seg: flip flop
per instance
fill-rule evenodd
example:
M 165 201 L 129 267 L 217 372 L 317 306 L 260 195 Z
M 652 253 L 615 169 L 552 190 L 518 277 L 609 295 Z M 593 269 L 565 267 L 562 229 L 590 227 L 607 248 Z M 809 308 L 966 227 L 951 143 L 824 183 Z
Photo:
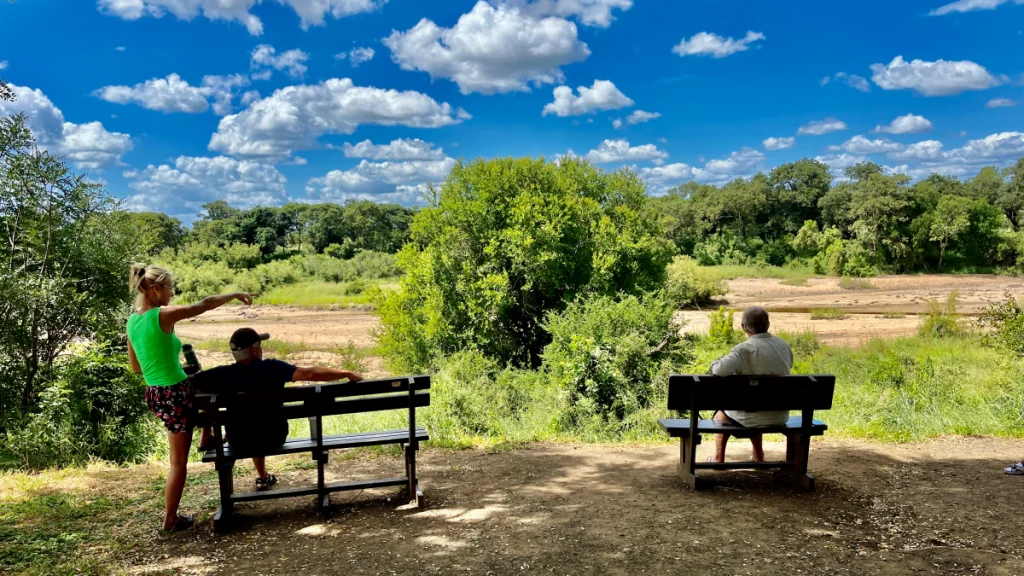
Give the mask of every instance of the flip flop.
M 172 527 L 168 529 L 162 529 L 160 533 L 166 534 L 170 534 L 186 530 L 192 527 L 195 523 L 194 517 L 187 515 L 179 515 L 176 524 Z
M 1004 472 L 1009 475 L 1024 475 L 1024 461 L 1017 463 L 1012 465 L 1004 469 Z

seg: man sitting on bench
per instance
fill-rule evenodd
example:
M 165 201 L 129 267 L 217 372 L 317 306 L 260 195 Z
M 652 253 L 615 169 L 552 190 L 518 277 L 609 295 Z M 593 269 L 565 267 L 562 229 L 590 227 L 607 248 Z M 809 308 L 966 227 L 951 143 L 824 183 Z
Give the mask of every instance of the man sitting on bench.
M 310 381 L 315 382 L 331 382 L 343 379 L 356 382 L 363 378 L 357 373 L 325 367 L 297 367 L 286 362 L 272 359 L 264 360 L 261 343 L 270 338 L 269 334 L 261 334 L 250 328 L 242 328 L 235 331 L 228 343 L 236 363 L 228 366 L 216 368 L 216 388 L 219 393 L 247 391 L 266 391 L 283 389 L 288 382 Z M 236 452 L 243 454 L 269 452 L 279 447 L 286 441 L 289 429 L 287 419 L 250 425 L 228 426 L 226 438 Z M 276 477 L 267 472 L 264 456 L 251 458 L 259 476 L 256 482 L 257 491 L 267 490 L 277 482 Z
M 793 353 L 787 342 L 768 333 L 770 324 L 767 310 L 756 306 L 745 309 L 741 318 L 741 326 L 747 337 L 746 341 L 737 345 L 727 354 L 713 363 L 710 370 L 711 374 L 718 376 L 743 375 L 789 375 L 793 364 Z M 747 427 L 771 426 L 785 424 L 789 418 L 789 411 L 767 411 L 751 412 L 726 410 L 714 413 L 714 420 L 725 423 Z M 724 462 L 729 434 L 717 434 L 715 455 L 708 462 Z M 753 461 L 762 463 L 765 459 L 761 435 L 751 435 L 750 439 L 753 447 Z

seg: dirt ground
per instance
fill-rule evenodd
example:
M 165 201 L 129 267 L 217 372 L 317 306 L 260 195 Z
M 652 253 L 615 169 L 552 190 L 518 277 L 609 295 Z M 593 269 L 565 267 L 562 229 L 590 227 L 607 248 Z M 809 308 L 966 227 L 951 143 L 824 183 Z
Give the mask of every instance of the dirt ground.
M 766 306 L 771 312 L 773 331 L 799 332 L 815 332 L 823 342 L 834 345 L 854 346 L 876 337 L 899 337 L 915 334 L 921 320 L 917 315 L 926 311 L 929 299 L 944 302 L 950 292 L 959 290 L 957 311 L 967 315 L 977 315 L 989 305 L 1005 300 L 1008 293 L 1018 297 L 1024 295 L 1024 278 L 988 275 L 923 275 L 919 276 L 885 276 L 867 279 L 874 288 L 844 291 L 836 278 L 811 278 L 805 286 L 789 286 L 776 279 L 738 279 L 729 281 L 729 293 L 726 297 L 727 306 L 737 308 L 753 305 Z M 686 332 L 706 332 L 710 324 L 707 311 L 686 311 L 679 314 L 687 320 Z M 847 318 L 840 320 L 810 320 L 810 310 L 816 308 L 838 308 L 847 313 Z M 900 318 L 883 318 L 885 312 L 906 314 Z M 734 318 L 738 330 L 739 314 Z
M 330 519 L 317 519 L 312 497 L 242 504 L 238 526 L 229 535 L 214 536 L 207 511 L 195 531 L 154 539 L 152 549 L 138 550 L 128 570 L 135 574 L 175 572 L 195 575 L 346 574 L 403 575 L 438 574 L 573 574 L 901 575 L 938 574 L 1006 576 L 1024 574 L 1024 531 L 1019 520 L 1024 478 L 1003 475 L 1002 467 L 1024 456 L 1023 441 L 955 438 L 898 446 L 856 441 L 816 440 L 810 455 L 819 490 L 811 495 L 797 491 L 783 475 L 761 472 L 708 472 L 719 482 L 714 489 L 694 493 L 675 475 L 676 445 L 612 446 L 545 444 L 504 452 L 426 450 L 420 457 L 420 472 L 427 503 L 423 509 L 403 510 L 395 489 L 334 496 Z M 402 469 L 397 456 L 359 457 L 330 463 L 331 479 L 391 475 Z M 285 486 L 314 482 L 315 471 L 297 470 L 279 474 Z M 730 459 L 746 459 L 750 445 L 743 441 L 731 448 Z M 783 455 L 783 445 L 766 443 L 770 457 Z M 700 448 L 707 455 L 710 441 Z

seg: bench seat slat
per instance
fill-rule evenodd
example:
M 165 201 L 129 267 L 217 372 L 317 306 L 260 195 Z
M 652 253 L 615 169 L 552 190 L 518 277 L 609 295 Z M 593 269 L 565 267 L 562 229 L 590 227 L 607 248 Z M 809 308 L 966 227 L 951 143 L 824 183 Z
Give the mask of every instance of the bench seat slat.
M 409 436 L 408 429 L 377 432 L 330 436 L 324 437 L 324 450 L 402 443 L 408 441 Z M 270 456 L 316 451 L 316 440 L 307 438 L 287 440 L 280 448 L 263 455 Z M 224 455 L 226 459 L 250 458 L 253 454 L 235 454 L 228 443 L 224 448 Z M 419 441 L 429 441 L 429 436 L 425 428 L 417 428 L 415 438 Z M 202 459 L 204 463 L 216 461 L 216 449 L 211 449 L 205 453 Z
M 700 420 L 698 426 L 698 433 L 727 433 L 739 437 L 755 434 L 777 433 L 788 434 L 796 433 L 802 431 L 802 416 L 792 416 L 785 425 L 762 427 L 743 427 L 725 424 L 712 420 Z M 691 424 L 690 419 L 659 419 L 659 425 L 672 437 L 682 437 L 688 435 Z M 823 435 L 828 428 L 826 424 L 818 419 L 813 419 L 810 431 L 810 435 Z

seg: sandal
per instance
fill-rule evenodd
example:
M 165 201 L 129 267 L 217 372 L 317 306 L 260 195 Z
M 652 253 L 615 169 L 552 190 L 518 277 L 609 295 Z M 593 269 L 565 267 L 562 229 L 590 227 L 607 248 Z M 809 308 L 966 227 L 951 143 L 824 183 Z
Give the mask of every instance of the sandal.
M 1004 473 L 1011 475 L 1024 475 L 1024 461 L 1017 463 L 1012 465 L 1004 469 Z
M 179 532 L 186 530 L 192 527 L 195 523 L 194 517 L 187 515 L 179 515 L 176 524 L 172 527 L 168 529 L 162 529 L 160 533 L 169 534 Z
M 257 478 L 255 482 L 257 491 L 266 491 L 277 483 L 277 478 L 273 474 L 269 474 L 266 478 Z

